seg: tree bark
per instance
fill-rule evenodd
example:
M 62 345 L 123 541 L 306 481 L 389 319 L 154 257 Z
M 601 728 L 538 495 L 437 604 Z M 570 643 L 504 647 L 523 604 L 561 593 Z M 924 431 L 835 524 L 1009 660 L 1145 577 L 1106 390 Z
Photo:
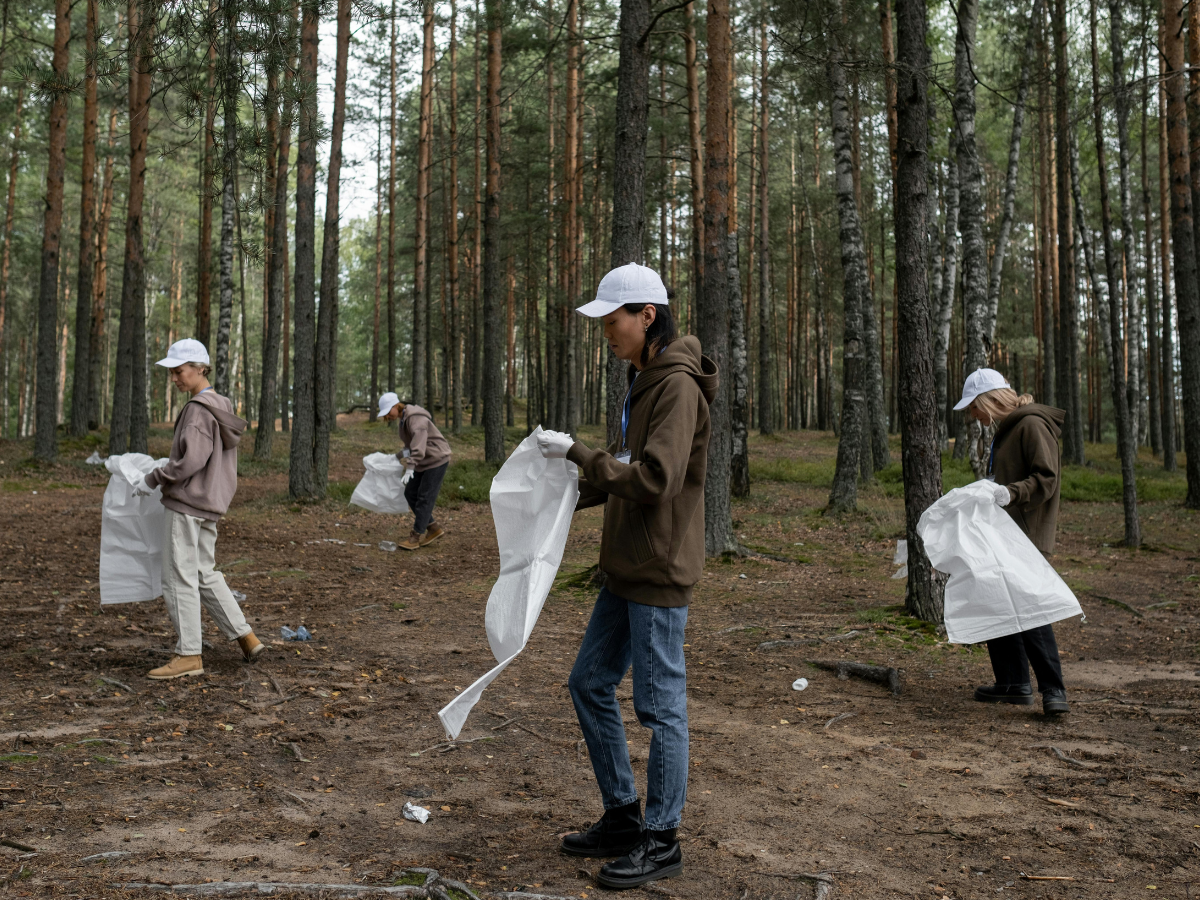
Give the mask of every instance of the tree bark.
M 65 180 L 68 96 L 64 88 L 68 77 L 70 25 L 70 0 L 56 0 L 52 64 L 54 83 L 50 88 L 51 96 L 48 119 L 48 155 L 46 173 L 46 188 L 38 300 L 36 425 L 34 455 L 38 460 L 53 461 L 57 455 L 57 437 L 58 287 Z
M 698 81 L 697 50 L 694 3 L 689 2 L 685 9 L 686 13 L 684 38 L 685 42 L 685 70 L 688 110 L 689 156 L 692 210 L 691 232 L 692 264 L 691 290 L 691 310 L 699 309 L 699 297 L 703 280 L 704 177 L 700 115 L 700 97 Z
M 614 135 L 612 233 L 610 267 L 615 268 L 633 262 L 644 263 L 643 248 L 645 228 L 645 164 L 648 127 L 650 57 L 647 45 L 651 14 L 651 0 L 621 0 L 619 24 L 619 58 L 615 115 L 617 125 Z M 603 351 L 607 372 L 606 415 L 606 432 L 609 443 L 619 439 L 622 403 L 625 395 L 627 365 L 618 360 L 609 348 Z M 573 136 L 569 126 L 568 144 Z
M 759 373 L 758 412 L 760 433 L 768 436 L 775 432 L 775 413 L 773 399 L 773 390 L 771 342 L 771 285 L 768 170 L 769 162 L 769 122 L 768 69 L 769 65 L 767 27 L 765 11 L 761 27 L 760 50 L 761 56 L 760 79 L 760 159 L 759 163 L 760 193 L 759 287 L 758 320 L 759 341 L 758 352 Z M 748 464 L 745 488 L 749 494 Z
M 225 43 L 222 92 L 223 148 L 222 170 L 223 180 L 219 258 L 219 307 L 214 359 L 215 378 L 214 388 L 218 394 L 230 395 L 233 388 L 230 371 L 230 336 L 232 325 L 233 293 L 234 220 L 236 199 L 234 186 L 237 164 L 237 136 L 240 78 L 240 49 L 237 44 L 238 12 L 238 0 L 224 0 L 222 5 L 225 21 Z
M 1181 383 L 1184 420 L 1184 444 L 1188 490 L 1184 504 L 1190 508 L 1200 507 L 1200 298 L 1197 294 L 1196 247 L 1193 216 L 1195 198 L 1189 161 L 1187 97 L 1188 85 L 1185 76 L 1183 33 L 1183 12 L 1181 0 L 1164 0 L 1167 109 L 1168 150 L 1171 179 L 1171 211 L 1177 315 L 1180 339 Z
M 988 283 L 987 256 L 983 230 L 982 172 L 976 141 L 975 48 L 979 9 L 978 0 L 966 0 L 959 4 L 956 39 L 954 112 L 957 131 L 957 163 L 959 170 L 959 213 L 963 247 L 962 265 L 963 301 L 965 320 L 964 377 L 987 364 L 988 350 L 985 331 L 988 306 Z
M 1109 0 L 1110 24 L 1110 48 L 1113 73 L 1113 95 L 1118 130 L 1118 164 L 1121 236 L 1121 280 L 1127 312 L 1126 333 L 1127 361 L 1127 401 L 1134 462 L 1141 434 L 1145 429 L 1146 417 L 1142 409 L 1144 362 L 1141 346 L 1143 325 L 1143 302 L 1138 290 L 1139 281 L 1135 276 L 1135 232 L 1133 228 L 1133 207 L 1130 171 L 1129 103 L 1129 89 L 1126 82 L 1122 22 L 1123 15 L 1119 0 Z M 1193 15 L 1197 33 L 1193 46 L 1200 52 L 1200 16 Z M 1200 88 L 1200 76 L 1195 83 Z
M 1163 460 L 1164 471 L 1176 471 L 1177 435 L 1175 405 L 1173 327 L 1172 322 L 1171 235 L 1173 228 L 1171 219 L 1172 195 L 1167 131 L 1167 96 L 1165 84 L 1166 63 L 1165 59 L 1165 18 L 1159 18 L 1159 46 L 1164 48 L 1159 54 L 1158 117 L 1159 123 L 1158 136 L 1161 272 L 1162 276 L 1161 351 Z
M 1199 273 L 1187 280 L 1176 264 L 1176 316 L 1179 333 L 1180 387 L 1183 410 L 1183 447 L 1186 458 L 1185 470 L 1188 488 L 1184 506 L 1200 509 L 1200 292 Z M 1200 163 L 1193 157 L 1190 168 L 1191 209 L 1188 218 L 1194 238 L 1193 268 L 1200 264 L 1200 231 L 1192 218 L 1200 200 Z M 1180 115 L 1200 122 L 1200 97 L 1194 87 L 1187 97 L 1189 109 L 1185 106 Z M 1189 30 L 1189 38 L 1194 41 L 1190 72 L 1192 79 L 1196 78 L 1197 55 L 1200 49 L 1191 34 L 1200 35 L 1200 22 Z M 1189 123 L 1188 135 L 1198 134 L 1192 139 L 1191 150 L 1199 156 L 1200 128 Z M 1173 169 L 1172 190 L 1181 190 Z M 1168 104 L 1168 130 L 1173 115 Z M 1173 24 L 1168 16 L 1167 27 L 1169 32 Z M 1179 208 L 1173 205 L 1172 214 Z M 1168 72 L 1175 68 L 1169 64 Z
M 412 332 L 412 400 L 419 405 L 431 406 L 426 376 L 431 349 L 427 345 L 427 319 L 429 314 L 427 290 L 428 270 L 427 262 L 431 155 L 432 113 L 432 81 L 434 62 L 434 17 L 433 0 L 422 0 L 423 42 L 418 117 L 417 168 L 417 185 L 415 219 L 415 248 Z
M 948 409 L 950 332 L 958 277 L 959 168 L 956 159 L 956 128 L 952 125 L 949 132 L 947 174 L 945 189 L 945 219 L 940 283 L 942 291 L 935 297 L 934 330 L 934 368 L 938 423 L 938 445 L 940 451 L 949 451 L 949 426 Z
M 329 458 L 329 434 L 336 426 L 336 355 L 339 271 L 339 252 L 340 180 L 343 138 L 346 116 L 347 75 L 351 21 L 351 0 L 338 0 L 336 15 L 337 22 L 333 113 L 329 163 L 326 175 L 326 197 L 320 283 L 320 304 L 318 313 L 314 387 L 315 429 L 313 453 L 314 490 L 317 498 L 323 498 L 327 489 Z
M 704 160 L 704 256 L 702 288 L 698 300 L 697 331 L 706 355 L 715 362 L 722 381 L 710 410 L 711 436 L 709 444 L 704 503 L 706 554 L 714 557 L 738 549 L 733 534 L 730 498 L 731 422 L 729 371 L 730 345 L 729 221 L 730 209 L 730 85 L 731 27 L 728 0 L 709 0 L 706 24 L 708 57 L 707 64 L 706 134 Z
M 81 155 L 81 188 L 78 262 L 76 300 L 74 365 L 72 385 L 72 408 L 70 433 L 77 438 L 88 433 L 90 371 L 93 300 L 95 227 L 95 189 L 97 122 L 98 115 L 96 53 L 98 0 L 87 0 L 85 42 L 84 113 Z
M 381 306 L 383 259 L 382 222 L 383 197 L 382 162 L 382 129 L 383 109 L 382 84 L 379 89 L 377 129 L 376 164 L 375 269 L 374 299 L 371 362 L 371 389 L 369 421 L 374 422 L 378 417 L 378 401 L 381 395 L 379 380 Z
M 826 67 L 832 90 L 831 118 L 835 165 L 835 186 L 839 217 L 839 242 L 844 277 L 843 300 L 843 401 L 836 467 L 828 507 L 833 512 L 856 510 L 857 478 L 863 441 L 863 429 L 868 427 L 866 355 L 863 330 L 863 304 L 868 302 L 867 276 L 861 224 L 855 200 L 850 121 L 845 70 L 842 63 L 841 49 L 836 34 L 829 32 L 830 54 Z
M 388 359 L 386 368 L 388 392 L 396 391 L 396 353 L 397 349 L 395 293 L 396 283 L 395 261 L 396 149 L 397 145 L 396 122 L 397 92 L 396 84 L 397 66 L 397 17 L 396 0 L 392 0 L 391 9 L 390 52 L 389 77 L 390 83 L 389 156 L 388 183 L 387 289 L 387 317 Z
M 459 232 L 458 219 L 459 201 L 457 107 L 458 97 L 457 64 L 457 9 L 455 0 L 451 0 L 450 37 L 450 78 L 449 123 L 450 144 L 449 151 L 450 179 L 448 244 L 449 266 L 450 329 L 451 342 L 446 351 L 451 354 L 450 374 L 452 383 L 452 433 L 461 434 L 463 411 L 462 367 L 462 319 L 460 309 L 459 263 Z
M 501 136 L 502 0 L 486 0 L 485 9 L 487 21 L 486 138 L 486 176 L 483 261 L 483 345 L 482 397 L 485 453 L 486 461 L 499 464 L 504 458 L 503 400 L 505 380 L 503 370 L 505 328 L 500 265 L 501 259 L 500 203 L 501 199 Z
M 14 227 L 16 182 L 19 170 L 20 154 L 20 140 L 24 95 L 24 84 L 19 84 L 16 91 L 8 176 L 2 251 L 0 249 L 0 354 L 4 354 L 6 367 L 8 363 L 6 320 L 11 266 L 11 248 Z M 0 436 L 7 436 L 8 414 L 8 395 L 7 368 L 5 369 L 3 419 L 0 423 Z
M 146 405 L 145 346 L 145 283 L 142 218 L 144 205 L 151 75 L 150 64 L 151 24 L 141 19 L 144 12 L 139 0 L 131 0 L 128 11 L 130 59 L 129 72 L 129 105 L 130 174 L 126 197 L 126 221 L 121 306 L 109 447 L 110 454 L 146 451 L 148 418 Z
M 103 376 L 107 371 L 107 275 L 108 233 L 113 201 L 115 174 L 115 150 L 117 110 L 115 106 L 110 109 L 104 179 L 96 226 L 96 247 L 93 274 L 93 308 L 91 320 L 92 334 L 90 343 L 88 421 L 88 429 L 99 428 L 103 420 L 104 391 Z
M 938 444 L 938 419 L 930 338 L 932 327 L 926 264 L 928 189 L 927 175 L 928 121 L 926 32 L 927 24 L 925 0 L 897 0 L 897 153 L 895 191 L 898 375 L 898 413 L 901 420 L 902 461 L 909 571 L 905 601 L 907 614 L 934 624 L 942 620 L 942 583 L 928 562 L 916 527 L 923 512 L 941 496 L 941 459 Z
M 1056 287 L 1057 283 L 1053 258 L 1054 240 L 1051 160 L 1052 156 L 1052 141 L 1050 131 L 1049 56 L 1045 39 L 1039 39 L 1038 121 L 1038 206 L 1041 212 L 1040 229 L 1041 278 L 1040 295 L 1042 375 L 1039 393 L 1041 402 L 1054 407 L 1057 403 L 1058 355 L 1056 321 Z M 1039 32 L 1043 31 L 1044 21 L 1039 21 Z
M 1055 76 L 1055 130 L 1056 195 L 1058 242 L 1059 352 L 1057 400 L 1067 413 L 1063 431 L 1063 459 L 1069 463 L 1080 465 L 1084 464 L 1084 439 L 1080 384 L 1080 359 L 1078 333 L 1078 302 L 1074 269 L 1074 242 L 1070 190 L 1069 151 L 1070 105 L 1065 0 L 1055 0 L 1054 9 Z
M 1149 66 L 1150 40 L 1144 40 L 1142 50 L 1141 137 L 1141 183 L 1145 265 L 1145 289 L 1147 300 L 1147 319 L 1146 326 L 1148 358 L 1144 370 L 1147 375 L 1149 394 L 1148 401 L 1149 433 L 1152 452 L 1157 456 L 1162 450 L 1161 415 L 1161 398 L 1159 394 L 1159 349 L 1157 323 L 1158 315 L 1157 286 L 1155 272 L 1154 232 L 1151 215 L 1150 196 L 1150 184 L 1148 175 L 1149 113 Z
M 745 498 L 750 496 L 751 488 L 749 467 L 748 436 L 750 421 L 750 390 L 745 318 L 741 313 L 743 306 L 738 259 L 738 235 L 735 230 L 729 234 L 728 241 L 730 316 L 729 340 L 730 344 L 730 360 L 729 377 L 731 384 L 731 437 L 730 490 L 732 497 Z
M 480 0 L 475 0 L 475 19 L 473 31 L 474 99 L 473 163 L 474 167 L 473 193 L 472 289 L 470 342 L 471 426 L 478 426 L 482 420 L 482 301 L 483 228 L 484 208 L 482 200 L 483 180 L 480 129 L 483 120 L 482 109 L 482 87 L 480 71 L 479 33 L 480 29 Z
M 200 163 L 200 216 L 197 264 L 197 291 L 195 321 L 195 337 L 208 349 L 212 350 L 210 317 L 211 301 L 213 182 L 214 166 L 216 98 L 215 93 L 216 65 L 216 40 L 209 44 L 207 59 L 207 98 L 203 140 L 203 150 Z M 209 10 L 211 14 L 216 12 L 216 0 L 212 0 Z
M 315 0 L 303 0 L 302 12 L 300 63 L 296 83 L 296 93 L 299 107 L 298 148 L 296 165 L 294 302 L 293 427 L 290 447 L 289 494 L 292 499 L 306 500 L 318 497 L 313 476 L 313 456 L 315 417 L 314 401 L 315 305 L 315 215 L 316 146 L 318 135 L 317 89 L 319 3 Z

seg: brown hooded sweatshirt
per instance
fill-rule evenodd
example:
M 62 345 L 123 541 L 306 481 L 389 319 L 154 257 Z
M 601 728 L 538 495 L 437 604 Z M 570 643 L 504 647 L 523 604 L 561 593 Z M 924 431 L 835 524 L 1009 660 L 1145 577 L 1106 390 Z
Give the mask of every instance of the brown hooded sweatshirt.
M 410 450 L 415 472 L 423 472 L 442 466 L 451 460 L 451 447 L 434 422 L 430 413 L 418 405 L 409 403 L 404 405 L 404 410 L 399 421 L 399 433 L 404 445 Z M 396 453 L 397 458 L 404 462 L 403 453 Z
M 147 475 L 146 482 L 150 487 L 162 486 L 163 506 L 176 512 L 215 521 L 225 514 L 236 490 L 237 472 L 237 447 L 248 422 L 235 415 L 230 400 L 212 390 L 207 390 L 194 397 L 184 405 L 176 421 L 169 462 Z
M 1000 422 L 992 446 L 991 472 L 997 483 L 1007 486 L 1014 497 L 1005 509 L 1040 551 L 1046 554 L 1053 553 L 1060 498 L 1060 454 L 1058 440 L 1065 417 L 1063 410 L 1036 403 L 1019 407 Z
M 702 355 L 700 341 L 691 335 L 672 342 L 639 373 L 630 367 L 631 391 L 626 447 L 631 453 L 629 464 L 616 460 L 620 439 L 606 450 L 593 450 L 576 441 L 566 456 L 581 468 L 579 509 L 606 503 L 599 562 L 609 591 L 628 600 L 658 607 L 681 607 L 689 604 L 693 587 L 702 575 L 705 556 L 704 529 L 704 490 L 710 429 L 709 407 L 716 395 L 720 375 L 714 362 Z

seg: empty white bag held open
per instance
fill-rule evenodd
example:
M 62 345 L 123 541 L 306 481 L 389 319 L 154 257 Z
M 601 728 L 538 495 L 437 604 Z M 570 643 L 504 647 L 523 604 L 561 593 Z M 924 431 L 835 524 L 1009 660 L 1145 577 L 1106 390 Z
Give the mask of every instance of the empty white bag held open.
M 150 471 L 167 463 L 167 459 L 156 460 L 146 454 L 129 453 L 107 457 L 104 463 L 111 476 L 103 498 L 99 571 L 101 604 L 114 604 L 152 600 L 161 596 L 161 559 L 165 509 L 161 502 L 161 490 L 157 488 L 149 496 L 137 497 L 132 493 Z
M 934 568 L 949 575 L 945 590 L 944 618 L 948 639 L 955 643 L 974 643 L 1021 632 L 1083 613 L 1081 607 L 1068 586 L 1010 516 L 994 500 L 994 483 L 983 480 L 949 492 L 926 510 L 917 525 L 927 555 Z
M 578 468 L 566 459 L 544 459 L 537 447 L 537 436 L 542 430 L 539 425 L 513 452 L 491 483 L 490 500 L 499 545 L 500 574 L 490 594 L 486 609 L 485 624 L 489 645 L 498 664 L 452 700 L 438 715 L 450 739 L 457 738 L 470 712 L 484 690 L 525 647 L 555 579 L 560 564 L 578 496 Z
M 412 470 L 408 469 L 392 454 L 377 452 L 364 457 L 363 462 L 366 472 L 351 496 L 350 503 L 378 513 L 401 514 L 409 512 L 410 508 L 404 496 L 404 488 L 412 476 Z

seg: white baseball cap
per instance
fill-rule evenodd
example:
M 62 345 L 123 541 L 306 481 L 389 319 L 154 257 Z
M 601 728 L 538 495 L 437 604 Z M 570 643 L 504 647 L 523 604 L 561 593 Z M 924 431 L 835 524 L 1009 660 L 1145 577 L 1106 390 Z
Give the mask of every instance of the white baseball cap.
M 210 359 L 209 354 L 203 343 L 195 339 L 187 338 L 176 342 L 168 348 L 167 356 L 163 359 L 158 361 L 157 365 L 169 368 L 175 368 L 188 363 L 194 363 L 202 365 L 210 365 Z
M 980 368 L 968 375 L 964 383 L 962 399 L 952 408 L 956 411 L 960 411 L 968 407 L 979 395 L 998 389 L 1011 387 L 1002 374 L 992 368 Z
M 610 314 L 623 305 L 635 303 L 669 305 L 666 289 L 659 274 L 651 268 L 632 262 L 608 272 L 600 282 L 595 299 L 575 310 L 584 316 L 599 318 Z
M 392 409 L 400 403 L 397 393 L 391 392 L 387 392 L 380 397 L 378 403 L 378 417 L 382 418 L 388 414 Z

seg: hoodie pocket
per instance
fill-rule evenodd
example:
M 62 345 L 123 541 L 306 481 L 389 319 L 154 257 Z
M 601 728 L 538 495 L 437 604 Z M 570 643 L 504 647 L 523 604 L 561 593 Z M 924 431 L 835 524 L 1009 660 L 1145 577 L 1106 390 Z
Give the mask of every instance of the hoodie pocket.
M 643 511 L 640 506 L 633 506 L 628 513 L 628 524 L 633 547 L 634 557 L 639 564 L 649 563 L 655 556 L 653 544 L 646 523 Z

